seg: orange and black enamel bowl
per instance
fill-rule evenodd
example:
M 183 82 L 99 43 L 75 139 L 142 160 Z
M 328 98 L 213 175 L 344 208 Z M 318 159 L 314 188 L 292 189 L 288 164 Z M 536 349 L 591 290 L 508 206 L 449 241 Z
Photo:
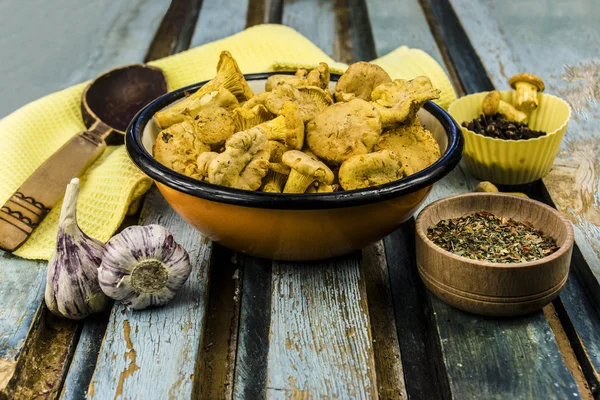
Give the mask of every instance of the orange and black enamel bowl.
M 315 194 L 283 194 L 241 190 L 210 184 L 178 173 L 162 165 L 152 157 L 152 145 L 160 130 L 153 117 L 156 112 L 173 104 L 189 93 L 193 93 L 207 82 L 202 82 L 169 93 L 155 100 L 138 113 L 126 131 L 126 147 L 134 163 L 156 182 L 158 188 L 167 201 L 180 216 L 210 239 L 236 251 L 270 259 L 302 261 L 330 258 L 360 249 L 382 238 L 398 228 L 400 224 L 410 218 L 431 191 L 433 184 L 451 171 L 459 163 L 463 148 L 463 141 L 460 127 L 442 108 L 431 102 L 426 103 L 418 115 L 422 124 L 432 132 L 442 151 L 442 158 L 424 170 L 400 180 L 376 187 L 358 190 Z M 262 92 L 267 78 L 274 73 L 245 74 L 248 82 L 256 94 Z M 340 76 L 331 76 L 333 85 Z

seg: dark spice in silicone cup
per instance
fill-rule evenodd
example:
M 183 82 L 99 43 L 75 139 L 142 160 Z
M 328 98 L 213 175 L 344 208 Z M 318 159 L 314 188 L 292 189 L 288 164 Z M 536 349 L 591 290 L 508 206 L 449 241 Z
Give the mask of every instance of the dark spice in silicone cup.
M 546 135 L 546 132 L 532 130 L 525 124 L 508 120 L 500 114 L 496 114 L 491 116 L 487 116 L 482 113 L 479 117 L 469 122 L 463 122 L 462 126 L 474 132 L 488 137 L 506 140 L 524 140 L 531 139 Z

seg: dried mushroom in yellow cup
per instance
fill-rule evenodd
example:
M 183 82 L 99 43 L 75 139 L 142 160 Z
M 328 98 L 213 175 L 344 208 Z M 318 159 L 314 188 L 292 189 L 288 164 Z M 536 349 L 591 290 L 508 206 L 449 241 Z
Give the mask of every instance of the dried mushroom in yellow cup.
M 465 143 L 463 159 L 470 173 L 477 178 L 499 184 L 522 184 L 532 182 L 545 176 L 551 169 L 571 115 L 570 106 L 563 99 L 544 93 L 537 93 L 539 105 L 528 117 L 527 122 L 528 127 L 536 131 L 544 131 L 546 135 L 526 140 L 506 140 L 484 136 L 462 126 Z M 460 124 L 471 121 L 479 117 L 483 112 L 483 100 L 489 92 L 483 92 L 462 97 L 451 104 L 448 110 L 451 116 Z M 513 107 L 516 96 L 516 91 L 499 91 L 500 99 Z

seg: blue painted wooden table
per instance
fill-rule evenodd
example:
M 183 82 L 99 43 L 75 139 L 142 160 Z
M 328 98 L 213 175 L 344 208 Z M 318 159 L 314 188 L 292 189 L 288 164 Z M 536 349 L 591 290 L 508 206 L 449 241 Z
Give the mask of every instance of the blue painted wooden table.
M 0 3 L 0 117 L 43 95 L 93 77 L 114 66 L 159 58 L 236 33 L 248 26 L 266 22 L 281 23 L 295 28 L 335 59 L 345 62 L 373 59 L 403 45 L 424 49 L 443 65 L 460 95 L 507 86 L 507 77 L 521 71 L 532 71 L 545 78 L 547 91 L 561 96 L 571 103 L 574 114 L 552 172 L 541 181 L 517 189 L 558 208 L 574 223 L 577 245 L 567 286 L 556 301 L 537 313 L 514 319 L 481 318 L 449 307 L 427 292 L 416 274 L 413 220 L 386 238 L 357 254 L 318 263 L 269 262 L 235 253 L 208 241 L 182 221 L 153 189 L 147 196 L 138 222 L 164 224 L 191 252 L 194 269 L 191 277 L 174 301 L 162 308 L 133 313 L 117 305 L 108 312 L 77 323 L 53 318 L 42 305 L 46 263 L 25 261 L 3 253 L 0 258 L 0 399 L 113 399 L 260 398 L 505 399 L 599 398 L 600 358 L 600 162 L 600 113 L 597 103 L 600 97 L 600 8 L 595 0 L 494 1 L 440 0 L 175 0 L 171 3 L 147 0 L 81 2 L 77 0 L 4 1 Z M 428 201 L 472 190 L 476 182 L 461 166 L 436 185 Z

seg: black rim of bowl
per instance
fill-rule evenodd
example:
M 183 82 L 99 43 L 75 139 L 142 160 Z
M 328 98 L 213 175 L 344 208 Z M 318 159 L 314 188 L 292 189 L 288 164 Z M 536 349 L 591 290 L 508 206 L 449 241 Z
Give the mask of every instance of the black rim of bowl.
M 207 200 L 228 204 L 259 208 L 299 210 L 304 209 L 328 209 L 364 205 L 392 199 L 415 192 L 433 184 L 454 169 L 461 159 L 463 148 L 463 139 L 460 127 L 447 112 L 433 102 L 428 101 L 424 106 L 444 127 L 448 140 L 446 152 L 434 164 L 419 172 L 397 181 L 371 188 L 340 192 L 313 194 L 287 194 L 240 190 L 203 182 L 176 172 L 159 163 L 147 152 L 142 143 L 141 136 L 146 125 L 158 111 L 189 93 L 193 93 L 209 81 L 204 81 L 170 92 L 156 99 L 141 110 L 134 118 L 127 129 L 125 141 L 127 150 L 133 162 L 145 173 L 156 181 L 178 191 Z M 293 72 L 269 72 L 267 73 L 244 74 L 246 80 L 264 80 L 275 74 L 293 74 Z M 331 81 L 337 81 L 340 75 L 332 74 Z

